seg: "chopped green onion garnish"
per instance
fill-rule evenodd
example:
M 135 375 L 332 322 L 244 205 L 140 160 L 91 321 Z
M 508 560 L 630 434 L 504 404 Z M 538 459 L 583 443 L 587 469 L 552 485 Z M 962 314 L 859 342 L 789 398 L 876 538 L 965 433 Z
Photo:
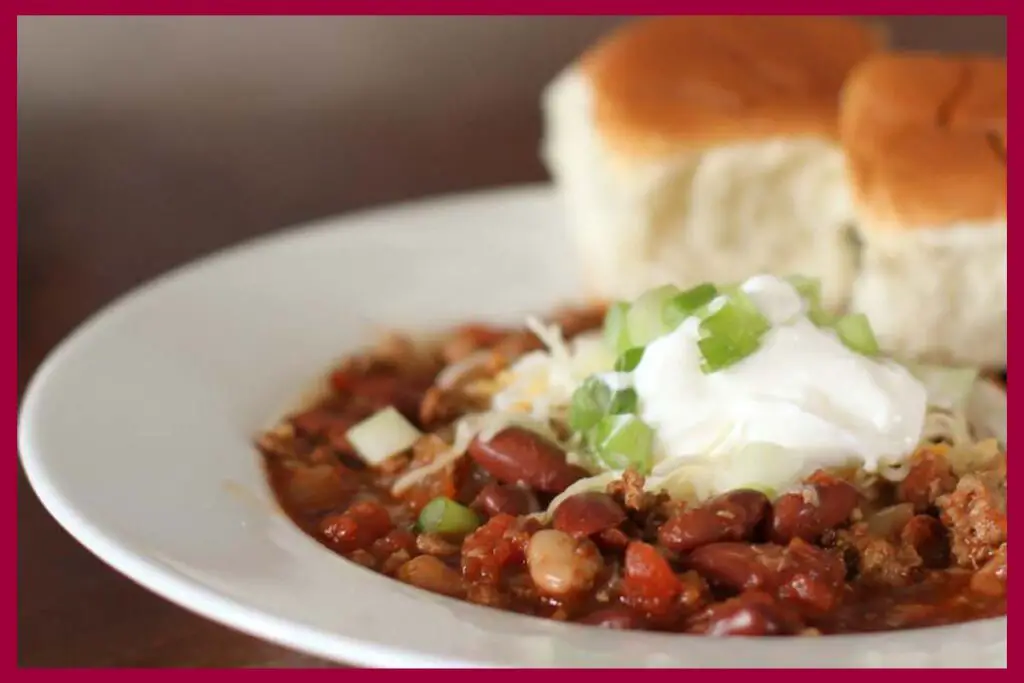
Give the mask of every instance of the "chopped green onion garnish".
M 432 500 L 422 509 L 418 519 L 418 528 L 426 533 L 452 534 L 468 534 L 480 525 L 480 519 L 474 511 L 446 497 L 439 497 Z
M 607 413 L 614 415 L 629 414 L 635 413 L 638 405 L 638 397 L 635 390 L 631 388 L 617 390 L 612 397 Z
M 606 345 L 617 354 L 630 347 L 628 332 L 627 319 L 629 304 L 622 302 L 615 302 L 609 307 L 604 320 L 603 332 Z
M 798 275 L 786 277 L 786 281 L 808 302 L 816 302 L 820 301 L 821 295 L 821 287 L 820 280 Z
M 704 372 L 713 372 L 730 366 L 742 360 L 757 350 L 762 337 L 771 327 L 769 320 L 764 316 L 746 294 L 738 290 L 733 292 L 717 310 L 709 314 L 702 320 L 700 328 L 701 338 L 697 343 L 704 359 L 703 368 Z
M 754 302 L 745 292 L 738 290 L 729 295 L 727 303 L 712 315 L 716 315 L 724 310 L 734 306 L 737 314 L 743 316 L 742 323 L 747 330 L 755 331 L 759 334 L 763 334 L 771 328 L 771 324 Z
M 674 330 L 687 318 L 712 301 L 718 294 L 718 288 L 708 282 L 694 287 L 673 297 L 666 302 L 663 312 L 663 320 L 667 327 Z
M 664 322 L 662 314 L 666 302 L 678 294 L 679 290 L 675 286 L 667 285 L 645 292 L 630 307 L 627 318 L 627 323 L 630 347 L 643 346 L 670 331 Z M 626 348 L 619 351 L 624 352 Z
M 697 344 L 703 359 L 701 367 L 703 372 L 710 373 L 719 371 L 735 364 L 757 351 L 761 337 L 749 336 L 734 341 L 724 337 L 711 336 L 699 340 Z
M 629 414 L 605 417 L 597 426 L 589 439 L 595 450 L 598 458 L 608 467 L 615 470 L 633 469 L 642 474 L 649 473 L 652 465 L 653 455 L 654 433 L 652 429 L 638 418 Z
M 879 354 L 879 346 L 867 317 L 860 312 L 843 316 L 835 322 L 834 328 L 840 340 L 850 349 L 867 356 L 873 356 Z
M 612 401 L 612 391 L 600 378 L 592 376 L 586 379 L 573 393 L 568 414 L 568 421 L 570 428 L 577 432 L 584 432 L 595 426 L 608 412 L 608 408 Z
M 829 327 L 835 324 L 837 317 L 819 305 L 809 305 L 807 317 L 813 324 L 819 327 Z
M 826 327 L 833 325 L 836 318 L 823 307 L 821 296 L 821 287 L 820 280 L 803 276 L 791 276 L 785 279 L 794 287 L 807 304 L 807 317 L 815 326 Z
M 617 372 L 633 372 L 639 364 L 645 352 L 645 347 L 634 347 L 621 354 L 614 364 L 614 370 Z

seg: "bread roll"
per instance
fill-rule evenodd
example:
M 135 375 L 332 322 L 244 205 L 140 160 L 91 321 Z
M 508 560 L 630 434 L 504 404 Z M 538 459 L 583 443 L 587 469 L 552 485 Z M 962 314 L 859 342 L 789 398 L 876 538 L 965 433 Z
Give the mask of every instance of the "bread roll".
M 544 94 L 545 130 L 543 154 L 568 211 L 570 229 L 582 258 L 587 285 L 595 296 L 625 298 L 667 281 L 683 286 L 705 281 L 733 281 L 766 272 L 782 275 L 797 273 L 821 277 L 826 301 L 837 306 L 850 298 L 857 251 L 849 236 L 854 215 L 838 139 L 838 98 L 848 71 L 879 48 L 879 34 L 851 20 L 811 17 L 683 17 L 640 20 L 610 36 L 557 77 Z
M 877 55 L 853 71 L 843 93 L 840 127 L 863 248 L 852 306 L 868 315 L 884 349 L 908 359 L 976 366 L 1005 367 L 1006 357 L 1006 60 L 912 55 Z

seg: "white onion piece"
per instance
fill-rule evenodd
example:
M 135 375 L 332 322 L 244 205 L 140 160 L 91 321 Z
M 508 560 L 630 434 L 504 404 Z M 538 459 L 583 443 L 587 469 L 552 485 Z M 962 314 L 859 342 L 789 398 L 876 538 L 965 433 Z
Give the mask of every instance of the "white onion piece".
M 423 434 L 393 407 L 388 407 L 360 422 L 347 431 L 346 438 L 364 461 L 371 465 L 379 465 L 390 457 L 411 447 Z

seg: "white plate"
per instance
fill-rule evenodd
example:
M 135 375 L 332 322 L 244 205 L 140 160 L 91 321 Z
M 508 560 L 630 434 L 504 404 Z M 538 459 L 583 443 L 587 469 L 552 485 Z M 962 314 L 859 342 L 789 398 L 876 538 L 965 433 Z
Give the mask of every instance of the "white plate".
M 45 362 L 24 397 L 19 422 L 19 446 L 26 473 L 46 507 L 72 535 L 111 566 L 164 597 L 219 622 L 296 649 L 347 663 L 392 667 L 461 666 L 582 667 L 653 666 L 986 666 L 1006 666 L 1006 619 L 995 619 L 953 627 L 852 637 L 720 640 L 638 632 L 616 632 L 551 622 L 478 607 L 416 590 L 338 558 L 302 534 L 276 509 L 250 440 L 340 354 L 367 342 L 375 326 L 436 327 L 461 320 L 487 318 L 516 319 L 574 298 L 576 282 L 553 193 L 544 186 L 441 199 L 329 221 L 243 246 L 171 273 L 121 300 L 84 325 Z M 1005 397 L 992 391 L 982 394 L 981 412 L 1002 417 L 992 428 L 1005 434 Z

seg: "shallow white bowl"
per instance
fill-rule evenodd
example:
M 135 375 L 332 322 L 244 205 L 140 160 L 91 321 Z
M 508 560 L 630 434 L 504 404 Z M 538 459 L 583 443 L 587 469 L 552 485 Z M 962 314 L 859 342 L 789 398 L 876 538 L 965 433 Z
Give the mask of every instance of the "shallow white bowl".
M 24 397 L 19 418 L 19 446 L 26 473 L 45 506 L 72 535 L 110 565 L 155 592 L 202 615 L 277 643 L 346 663 L 393 667 L 462 666 L 579 667 L 658 666 L 1006 666 L 1006 619 L 950 627 L 867 636 L 787 639 L 709 639 L 637 632 L 613 632 L 503 613 L 428 594 L 375 574 L 335 556 L 298 531 L 276 508 L 250 440 L 340 355 L 369 341 L 377 327 L 432 328 L 468 319 L 517 319 L 575 298 L 575 279 L 553 192 L 544 186 L 434 200 L 330 221 L 243 246 L 171 273 L 121 300 L 84 325 L 45 362 Z M 1005 435 L 1005 398 L 999 391 L 981 391 L 975 408 L 994 430 Z

